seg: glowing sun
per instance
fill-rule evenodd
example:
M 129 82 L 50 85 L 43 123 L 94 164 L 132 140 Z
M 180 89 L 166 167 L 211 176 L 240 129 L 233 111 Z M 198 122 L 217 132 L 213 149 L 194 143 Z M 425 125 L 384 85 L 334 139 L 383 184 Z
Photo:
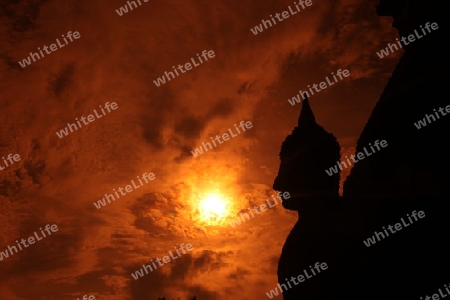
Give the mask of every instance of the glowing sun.
M 205 221 L 213 220 L 217 220 L 222 218 L 226 216 L 227 212 L 227 204 L 219 195 L 215 194 L 210 194 L 203 199 L 199 204 L 199 208 L 202 216 Z

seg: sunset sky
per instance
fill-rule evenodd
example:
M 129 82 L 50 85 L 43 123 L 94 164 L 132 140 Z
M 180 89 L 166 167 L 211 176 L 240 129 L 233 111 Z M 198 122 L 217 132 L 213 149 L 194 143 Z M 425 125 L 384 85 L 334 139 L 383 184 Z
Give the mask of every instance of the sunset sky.
M 297 213 L 285 210 L 279 205 L 233 229 L 229 224 L 237 215 L 275 195 L 271 185 L 278 172 L 280 144 L 296 126 L 301 104 L 291 106 L 287 101 L 309 85 L 319 83 L 339 69 L 349 69 L 351 76 L 309 98 L 317 122 L 336 136 L 344 153 L 352 153 L 358 137 L 403 51 L 381 59 L 375 54 L 398 36 L 390 17 L 376 17 L 375 1 L 340 0 L 319 2 L 256 35 L 249 31 L 271 15 L 285 11 L 294 1 L 261 1 L 151 0 L 120 17 L 115 11 L 127 3 L 121 0 L 101 1 L 7 0 L 0 8 L 0 78 L 2 123 L 0 127 L 0 157 L 18 153 L 22 159 L 0 172 L 0 252 L 48 224 L 58 224 L 57 232 L 0 262 L 0 299 L 10 300 L 35 299 L 75 299 L 92 294 L 98 299 L 156 299 L 162 296 L 185 299 L 194 295 L 200 300 L 244 299 L 261 300 L 277 283 L 277 263 L 284 241 L 297 219 Z M 252 128 L 196 158 L 190 152 L 217 134 L 221 135 L 243 120 L 252 122 Z M 162 257 L 183 243 L 193 245 L 193 250 L 137 280 L 130 275 L 155 257 Z M 95 208 L 93 203 L 144 173 L 155 173 L 155 179 L 100 209 Z M 185 64 L 204 50 L 214 50 L 215 57 L 159 87 L 152 82 L 179 64 Z M 69 31 L 78 31 L 81 37 L 24 68 L 17 64 L 39 47 L 48 46 Z M 55 133 L 82 116 L 86 117 L 107 102 L 117 102 L 117 109 L 60 139 Z M 226 206 L 219 219 L 208 219 L 203 213 L 202 201 L 210 194 L 216 195 Z

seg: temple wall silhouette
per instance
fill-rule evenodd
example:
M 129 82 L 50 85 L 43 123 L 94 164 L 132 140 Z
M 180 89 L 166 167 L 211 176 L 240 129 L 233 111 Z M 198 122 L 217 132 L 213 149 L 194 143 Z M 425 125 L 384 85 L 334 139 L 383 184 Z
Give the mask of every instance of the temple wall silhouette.
M 400 36 L 407 36 L 427 22 L 436 22 L 440 27 L 404 48 L 405 52 L 392 75 L 357 142 L 356 153 L 376 140 L 387 140 L 388 146 L 355 164 L 344 184 L 344 197 L 338 197 L 339 173 L 329 177 L 324 171 L 340 161 L 339 146 L 334 136 L 317 124 L 308 101 L 304 101 L 297 126 L 282 145 L 280 156 L 280 169 L 272 187 L 278 191 L 289 191 L 293 197 L 283 202 L 283 207 L 299 212 L 299 218 L 286 240 L 278 264 L 278 283 L 286 285 L 286 278 L 296 277 L 317 262 L 326 262 L 330 269 L 318 275 L 283 292 L 283 299 L 411 299 L 431 293 L 450 279 L 447 274 L 450 266 L 447 257 L 450 249 L 445 240 L 445 230 L 450 229 L 448 217 L 450 194 L 448 186 L 450 175 L 450 148 L 447 141 L 450 124 L 450 116 L 437 119 L 419 130 L 413 123 L 425 118 L 425 114 L 434 114 L 433 110 L 450 104 L 446 97 L 447 78 L 444 68 L 448 60 L 444 43 L 447 31 L 443 1 L 382 1 L 377 8 L 378 15 L 394 17 L 393 26 L 398 29 Z M 427 216 L 420 223 L 414 224 L 370 247 L 364 246 L 363 241 L 385 226 L 396 223 L 414 210 L 423 210 Z
M 416 5 L 410 5 L 409 9 L 413 11 L 408 16 L 414 19 L 403 26 L 397 18 L 394 23 L 399 29 L 399 35 L 404 36 L 419 28 L 427 22 L 437 22 L 440 28 L 405 47 L 405 51 L 373 111 L 357 143 L 357 152 L 377 139 L 386 139 L 390 145 L 381 152 L 356 164 L 352 170 L 344 185 L 344 195 L 428 195 L 433 191 L 435 195 L 448 193 L 447 183 L 449 178 L 448 171 L 449 166 L 447 159 L 441 159 L 449 149 L 444 138 L 450 123 L 450 118 L 443 117 L 419 130 L 412 124 L 424 118 L 426 114 L 434 114 L 434 109 L 447 106 L 450 102 L 444 97 L 447 84 L 443 61 L 448 61 L 444 44 L 446 30 L 444 21 L 439 12 L 428 12 L 428 18 L 425 14 L 426 10 L 415 1 Z M 417 9 L 420 13 L 416 19 L 414 13 Z

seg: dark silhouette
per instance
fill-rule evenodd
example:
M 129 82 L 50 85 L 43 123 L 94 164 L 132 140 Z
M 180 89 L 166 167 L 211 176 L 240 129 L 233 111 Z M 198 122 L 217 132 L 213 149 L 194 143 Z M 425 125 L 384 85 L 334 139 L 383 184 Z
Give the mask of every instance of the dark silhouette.
M 292 194 L 302 197 L 337 197 L 339 189 L 339 176 L 330 177 L 323 171 L 340 159 L 340 148 L 334 136 L 326 131 L 316 123 L 314 115 L 309 105 L 306 95 L 302 106 L 302 110 L 298 121 L 298 125 L 283 143 L 280 155 L 282 158 L 280 166 L 280 171 L 274 183 L 274 190 L 281 190 L 280 184 L 283 184 L 283 188 Z
M 334 137 L 317 124 L 307 100 L 303 103 L 298 125 L 282 145 L 280 169 L 273 188 L 278 191 L 289 191 L 293 197 L 283 201 L 283 207 L 299 212 L 299 219 L 287 238 L 279 261 L 278 272 L 279 287 L 283 289 L 283 297 L 287 300 L 308 299 L 416 299 L 437 293 L 438 289 L 450 282 L 448 253 L 450 248 L 445 240 L 450 226 L 449 217 L 450 147 L 447 142 L 450 125 L 450 116 L 428 117 L 432 122 L 418 130 L 413 124 L 450 103 L 443 92 L 447 84 L 443 66 L 447 56 L 444 45 L 446 34 L 443 0 L 425 1 L 392 0 L 381 1 L 377 9 L 378 16 L 394 16 L 393 26 L 397 28 L 401 37 L 407 36 L 428 22 L 436 22 L 440 28 L 405 47 L 405 52 L 383 92 L 358 141 L 356 152 L 362 152 L 377 140 L 386 140 L 389 146 L 356 163 L 345 183 L 343 197 L 338 196 L 339 174 L 329 175 L 324 171 L 340 161 L 339 146 Z M 387 227 L 405 220 L 414 211 L 424 211 L 425 217 L 397 231 L 388 231 Z M 327 263 L 328 269 L 300 283 L 294 279 L 306 270 L 311 274 L 310 269 L 316 263 Z M 369 247 L 362 242 L 383 231 L 383 225 L 387 233 L 379 234 L 377 242 Z

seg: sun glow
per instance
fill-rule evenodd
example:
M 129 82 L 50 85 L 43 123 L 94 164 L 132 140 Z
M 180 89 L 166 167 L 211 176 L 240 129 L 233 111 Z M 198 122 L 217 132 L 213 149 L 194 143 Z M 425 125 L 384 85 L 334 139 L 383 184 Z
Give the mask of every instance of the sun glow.
M 184 197 L 186 205 L 185 208 L 189 210 L 188 217 L 194 227 L 202 230 L 209 235 L 217 235 L 223 227 L 228 227 L 230 221 L 236 214 L 240 210 L 239 205 L 242 195 L 238 187 L 237 178 L 238 177 L 236 168 L 241 165 L 232 163 L 229 167 L 230 160 L 222 161 L 217 159 L 210 161 L 195 160 L 196 166 L 192 168 L 186 176 L 185 193 L 180 191 L 178 197 Z
M 204 221 L 208 222 L 212 222 L 219 221 L 228 215 L 228 211 L 227 206 L 227 202 L 221 198 L 219 194 L 208 194 L 204 199 L 200 201 L 199 206 L 199 210 L 202 217 Z

